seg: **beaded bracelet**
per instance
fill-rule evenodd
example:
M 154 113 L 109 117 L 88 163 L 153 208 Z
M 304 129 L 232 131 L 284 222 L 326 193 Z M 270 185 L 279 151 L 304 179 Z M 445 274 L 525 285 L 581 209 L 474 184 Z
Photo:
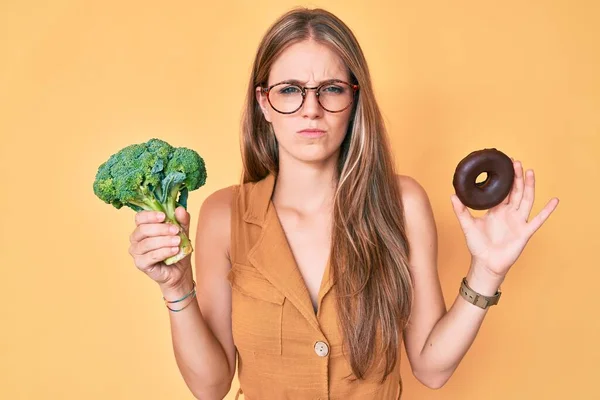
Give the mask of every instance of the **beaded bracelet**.
M 191 296 L 195 296 L 196 294 L 196 283 L 193 279 L 193 287 L 191 291 L 183 297 L 177 300 L 171 301 L 166 300 L 164 296 L 163 297 L 166 307 L 173 311 L 180 311 L 178 310 L 174 310 L 169 307 L 168 304 L 172 304 L 180 302 Z M 181 310 L 184 308 L 180 309 Z

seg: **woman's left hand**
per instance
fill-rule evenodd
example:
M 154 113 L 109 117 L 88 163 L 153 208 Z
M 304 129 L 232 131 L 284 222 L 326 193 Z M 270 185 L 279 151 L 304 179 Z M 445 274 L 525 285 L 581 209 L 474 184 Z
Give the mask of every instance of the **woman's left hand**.
M 558 198 L 552 198 L 538 214 L 528 222 L 529 217 L 534 201 L 535 180 L 533 170 L 527 170 L 524 178 L 521 162 L 513 160 L 515 175 L 512 189 L 503 202 L 487 211 L 482 217 L 474 218 L 468 209 L 454 193 L 451 197 L 454 210 L 465 236 L 468 248 L 472 255 L 472 263 L 481 266 L 494 275 L 504 278 L 511 267 L 519 257 L 530 238 L 542 225 L 556 208 L 559 202 Z

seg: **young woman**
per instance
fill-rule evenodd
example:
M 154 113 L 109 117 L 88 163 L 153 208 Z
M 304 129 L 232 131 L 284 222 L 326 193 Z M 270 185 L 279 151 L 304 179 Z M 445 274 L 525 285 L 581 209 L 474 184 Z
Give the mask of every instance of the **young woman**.
M 516 177 L 510 195 L 481 218 L 474 218 L 454 194 L 452 203 L 473 258 L 465 279 L 471 291 L 489 302 L 471 302 L 458 295 L 450 310 L 446 309 L 437 272 L 437 233 L 430 203 L 422 186 L 412 177 L 396 174 L 384 124 L 374 94 L 367 64 L 356 38 L 344 23 L 326 10 L 294 9 L 281 17 L 269 28 L 258 49 L 250 79 L 242 135 L 243 182 L 212 193 L 201 206 L 195 243 L 196 283 L 189 257 L 169 267 L 161 261 L 174 254 L 176 236 L 155 212 L 138 212 L 130 250 L 137 267 L 158 283 L 169 308 L 175 358 L 186 383 L 198 399 L 221 399 L 229 392 L 236 368 L 245 399 L 399 399 L 402 392 L 399 364 L 400 346 L 403 341 L 414 376 L 427 387 L 439 388 L 448 380 L 471 345 L 502 281 L 530 238 L 556 207 L 558 199 L 551 200 L 538 216 L 527 222 L 535 198 L 533 173 L 524 175 L 520 162 L 513 161 Z M 190 216 L 181 206 L 175 213 L 188 233 Z

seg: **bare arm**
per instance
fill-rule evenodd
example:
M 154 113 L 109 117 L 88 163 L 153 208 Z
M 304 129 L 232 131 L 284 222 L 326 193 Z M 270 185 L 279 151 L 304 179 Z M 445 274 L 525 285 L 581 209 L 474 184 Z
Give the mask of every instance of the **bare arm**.
M 230 389 L 236 366 L 235 351 L 231 330 L 231 290 L 226 277 L 231 267 L 228 254 L 230 239 L 230 207 L 232 195 L 232 188 L 225 188 L 214 193 L 205 200 L 200 211 L 194 250 L 197 290 L 197 300 L 178 313 L 169 311 L 173 346 L 176 361 L 184 380 L 196 398 L 204 400 L 223 399 Z M 189 277 L 180 287 L 162 291 L 165 298 L 171 300 L 181 298 L 193 288 L 191 272 Z
M 487 311 L 465 301 L 458 293 L 459 282 L 457 282 L 457 296 L 450 310 L 446 310 L 437 269 L 437 231 L 431 206 L 427 194 L 420 184 L 412 178 L 404 176 L 400 178 L 405 208 L 408 238 L 411 249 L 410 266 L 414 279 L 415 293 L 411 322 L 404 332 L 404 341 L 411 368 L 416 378 L 430 388 L 440 388 L 447 382 L 474 341 Z M 478 275 L 480 270 L 471 265 L 467 278 L 470 287 L 483 295 L 493 295 L 501 282 L 489 276 Z

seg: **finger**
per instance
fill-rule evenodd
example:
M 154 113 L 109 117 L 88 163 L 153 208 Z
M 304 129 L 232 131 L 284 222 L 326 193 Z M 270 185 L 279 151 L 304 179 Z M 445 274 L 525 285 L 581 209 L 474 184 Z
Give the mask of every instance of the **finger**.
M 549 217 L 559 204 L 559 198 L 552 198 L 540 212 L 528 223 L 527 222 L 527 227 L 529 231 L 529 236 L 533 235 L 543 224 Z
M 521 204 L 520 202 L 519 210 L 520 214 L 524 220 L 528 220 L 533 206 L 535 195 L 535 179 L 533 170 L 527 170 L 525 174 L 524 189 Z
M 159 222 L 163 221 L 165 216 L 164 213 L 155 211 L 144 210 L 136 213 L 135 217 L 135 221 L 136 225 L 147 223 Z
M 451 199 L 454 211 L 456 215 L 463 230 L 466 230 L 471 227 L 474 223 L 473 217 L 468 209 L 460 200 L 456 194 L 452 194 Z
M 180 232 L 178 227 L 171 223 L 149 223 L 147 224 L 142 224 L 136 228 L 130 236 L 130 242 L 135 243 L 143 241 L 143 240 L 151 237 L 160 236 L 174 235 Z
M 180 206 L 176 208 L 175 213 L 176 218 L 178 222 L 179 222 L 183 229 L 186 234 L 189 234 L 190 216 L 190 215 L 183 206 Z
M 516 210 L 518 210 L 520 206 L 523 196 L 524 185 L 523 176 L 523 170 L 521 162 L 517 161 L 514 164 L 514 170 L 515 174 L 513 183 L 513 187 L 510 194 L 509 204 Z
M 165 247 L 150 252 L 135 258 L 135 264 L 138 269 L 145 271 L 157 263 L 161 262 L 170 257 L 178 253 L 179 249 L 178 247 Z
M 143 255 L 152 251 L 165 247 L 179 246 L 181 238 L 177 235 L 170 235 L 168 236 L 159 236 L 147 238 L 143 240 L 136 244 L 132 245 L 132 251 L 131 251 L 133 255 Z

